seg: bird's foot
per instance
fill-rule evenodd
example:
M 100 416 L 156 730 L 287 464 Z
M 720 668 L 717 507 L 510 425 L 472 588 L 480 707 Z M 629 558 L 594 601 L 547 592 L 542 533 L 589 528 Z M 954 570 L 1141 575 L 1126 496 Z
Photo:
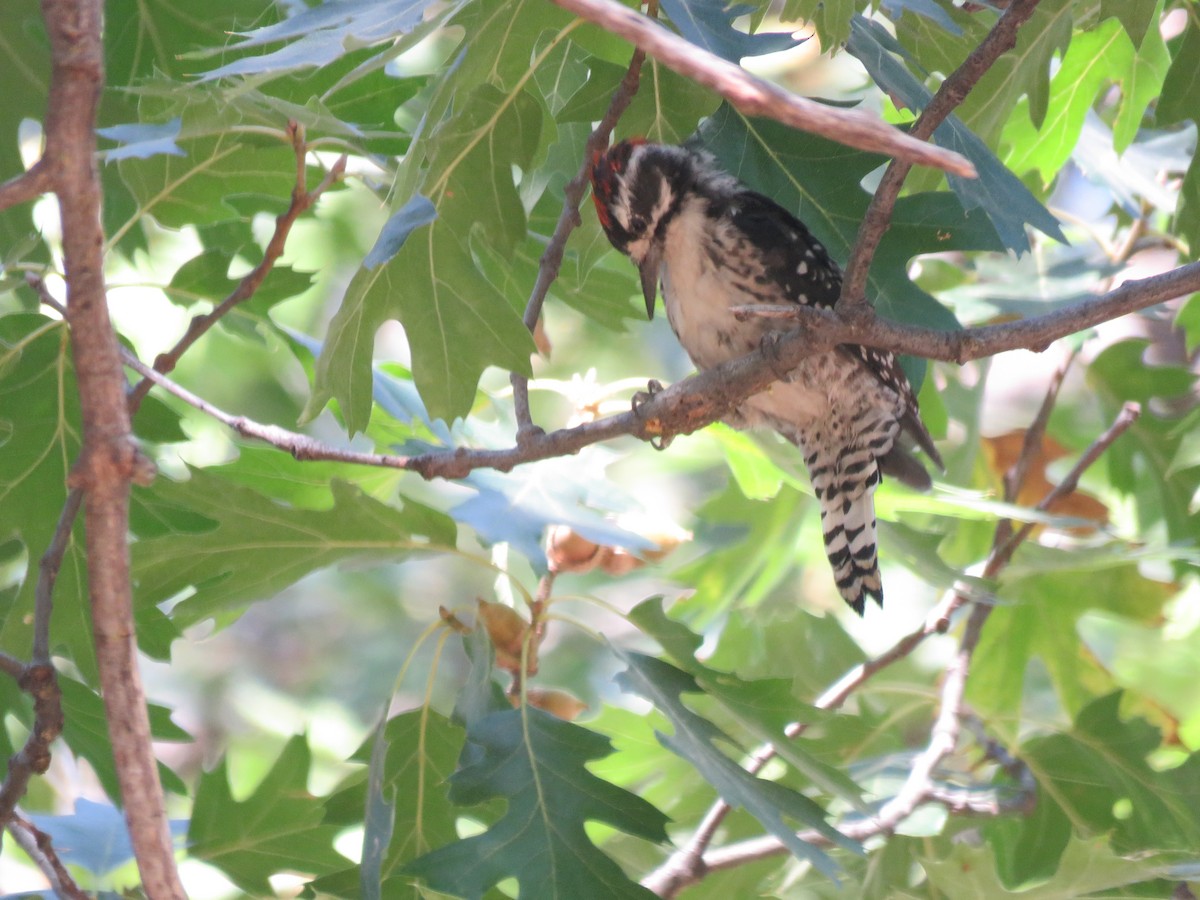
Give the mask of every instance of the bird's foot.
M 780 358 L 779 345 L 786 332 L 771 330 L 764 333 L 760 340 L 759 347 L 760 351 L 768 361 L 771 369 L 779 381 L 788 382 L 792 380 L 794 370 L 784 366 Z
M 634 394 L 632 400 L 632 411 L 643 423 L 644 432 L 650 436 L 649 441 L 656 450 L 664 450 L 672 442 L 673 435 L 664 434 L 662 422 L 656 417 L 646 415 L 644 408 L 653 398 L 664 390 L 664 386 L 658 380 L 652 379 L 648 382 L 646 391 L 640 391 Z

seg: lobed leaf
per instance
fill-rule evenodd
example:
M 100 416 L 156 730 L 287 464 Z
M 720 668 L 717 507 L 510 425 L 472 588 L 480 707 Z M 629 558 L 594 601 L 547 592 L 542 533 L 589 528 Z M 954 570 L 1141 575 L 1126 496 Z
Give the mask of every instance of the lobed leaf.
M 169 512 L 184 511 L 206 517 L 210 523 L 207 529 L 189 533 L 169 532 L 134 544 L 132 565 L 139 605 L 145 609 L 194 588 L 194 593 L 172 609 L 171 618 L 180 626 L 240 608 L 256 600 L 270 597 L 308 573 L 348 558 L 396 561 L 412 554 L 453 547 L 456 532 L 449 519 L 411 500 L 401 507 L 389 506 L 365 496 L 357 487 L 338 481 L 331 482 L 332 508 L 319 510 L 288 507 L 256 491 L 235 484 L 205 470 L 193 469 L 188 482 L 171 482 L 163 478 L 154 486 L 155 502 Z
M 623 650 L 616 650 L 617 656 L 629 667 L 616 678 L 621 687 L 648 700 L 669 719 L 674 730 L 671 736 L 656 731 L 659 741 L 669 749 L 689 761 L 732 807 L 745 809 L 797 857 L 808 861 L 830 877 L 836 877 L 837 867 L 830 857 L 814 845 L 799 838 L 790 820 L 814 829 L 835 845 L 852 850 L 861 849 L 827 823 L 825 811 L 811 799 L 782 785 L 751 774 L 723 753 L 714 742 L 719 739 L 739 750 L 743 748 L 711 722 L 692 711 L 683 701 L 682 694 L 704 692 L 691 675 L 660 660 Z
M 346 860 L 332 847 L 339 828 L 323 823 L 323 801 L 308 792 L 307 785 L 312 759 L 306 736 L 298 735 L 290 739 L 266 775 L 247 799 L 237 801 L 231 793 L 227 763 L 224 758 L 212 771 L 203 774 L 197 785 L 192 815 L 187 834 L 190 855 L 200 858 L 222 870 L 233 882 L 253 896 L 267 896 L 271 891 L 268 878 L 273 873 L 288 871 L 319 875 L 342 869 Z
M 505 810 L 483 833 L 450 843 L 409 863 L 403 871 L 421 878 L 434 889 L 475 898 L 505 878 L 516 878 L 523 900 L 546 898 L 577 898 L 581 900 L 652 897 L 651 893 L 630 880 L 609 856 L 600 851 L 585 830 L 585 822 L 599 822 L 648 840 L 665 841 L 665 817 L 644 800 L 592 775 L 586 765 L 612 753 L 608 738 L 529 706 L 511 710 L 490 678 L 491 654 L 484 635 L 479 631 L 471 640 L 473 663 L 471 679 L 455 711 L 466 723 L 467 739 L 457 772 L 451 777 L 450 800 L 467 806 L 502 798 L 507 802 Z

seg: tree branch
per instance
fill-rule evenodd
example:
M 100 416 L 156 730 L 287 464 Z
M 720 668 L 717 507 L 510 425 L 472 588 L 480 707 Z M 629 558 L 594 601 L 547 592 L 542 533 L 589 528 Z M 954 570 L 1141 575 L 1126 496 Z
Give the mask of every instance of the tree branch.
M 590 445 L 624 436 L 648 440 L 691 433 L 730 414 L 742 400 L 778 379 L 778 370 L 793 368 L 807 356 L 843 343 L 857 343 L 942 360 L 963 362 L 1014 349 L 1043 349 L 1056 339 L 1122 315 L 1200 289 L 1200 263 L 1192 263 L 1158 276 L 1129 282 L 1103 296 L 1033 319 L 948 333 L 892 323 L 871 315 L 864 325 L 845 324 L 833 310 L 808 307 L 767 308 L 768 314 L 797 319 L 800 327 L 784 335 L 777 344 L 688 377 L 653 395 L 632 411 L 546 433 L 531 433 L 521 444 L 499 449 L 461 447 L 410 456 L 362 453 L 331 448 L 307 436 L 225 413 L 164 378 L 150 378 L 181 398 L 250 438 L 264 440 L 304 460 L 331 460 L 411 470 L 426 478 L 463 478 L 478 467 L 508 471 L 521 464 L 575 453 Z M 130 356 L 125 362 L 148 378 L 147 368 Z
M 46 773 L 51 761 L 51 745 L 62 732 L 64 721 L 60 692 L 54 667 L 48 663 L 24 666 L 16 677 L 19 688 L 32 697 L 34 714 L 29 736 L 21 749 L 8 760 L 8 770 L 0 790 L 0 832 L 12 823 L 15 807 L 24 795 L 33 776 Z
M 49 166 L 43 156 L 28 170 L 0 184 L 0 211 L 19 204 L 32 201 L 50 189 L 52 174 Z
M 146 466 L 131 438 L 125 380 L 108 311 L 103 270 L 102 192 L 95 164 L 96 113 L 104 80 L 101 0 L 42 0 L 42 11 L 50 42 L 52 69 L 46 121 L 46 159 L 53 159 L 53 188 L 59 200 L 68 301 L 67 316 L 82 414 L 83 448 L 69 482 L 84 495 L 89 587 L 98 666 L 109 731 L 131 839 L 146 894 L 156 898 L 183 898 L 166 817 L 137 662 L 127 542 L 130 480 Z
M 235 306 L 253 297 L 284 251 L 291 228 L 299 217 L 314 205 L 319 197 L 343 176 L 348 158 L 342 155 L 312 192 L 306 189 L 307 159 L 307 146 L 303 127 L 294 121 L 289 121 L 288 130 L 296 161 L 296 178 L 288 208 L 276 218 L 275 229 L 264 251 L 262 261 L 244 276 L 231 293 L 208 314 L 195 316 L 191 321 L 185 333 L 170 350 L 158 355 L 153 368 L 162 373 L 170 373 L 186 351 Z M 135 412 L 150 389 L 151 380 L 144 378 L 129 391 L 130 411 Z
M 15 816 L 9 827 L 9 832 L 18 845 L 22 848 L 43 874 L 60 900 L 88 900 L 88 895 L 77 886 L 55 850 L 49 835 L 36 828 L 31 822 L 20 816 Z
M 914 138 L 872 116 L 860 111 L 840 109 L 795 95 L 750 74 L 743 69 L 672 33 L 652 20 L 612 0 L 553 0 L 556 4 L 627 40 L 674 71 L 715 91 L 748 115 L 769 117 L 795 128 L 821 135 L 849 146 L 939 168 L 966 177 L 975 177 L 974 166 L 961 155 Z
M 909 132 L 914 139 L 927 141 L 1001 55 L 1015 47 L 1017 30 L 1033 15 L 1039 0 L 1013 0 L 984 39 L 958 68 L 942 83 Z M 846 268 L 841 294 L 837 305 L 839 313 L 863 312 L 867 305 L 866 294 L 867 277 L 874 254 L 889 224 L 894 206 L 904 181 L 913 163 L 898 156 L 890 162 L 873 195 L 860 228 Z
M 39 577 L 35 591 L 34 632 L 31 660 L 33 664 L 50 664 L 50 624 L 53 605 L 53 591 L 61 565 L 71 537 L 73 526 L 83 501 L 83 494 L 81 490 L 74 488 L 69 490 L 53 536 L 39 563 Z
M 127 366 L 140 374 L 146 382 L 156 385 L 227 426 L 245 437 L 262 441 L 289 453 L 297 459 L 307 461 L 324 460 L 394 468 L 409 468 L 409 457 L 365 453 L 330 447 L 306 435 L 293 432 L 278 426 L 263 424 L 247 418 L 229 414 L 183 387 L 144 363 L 129 351 L 122 348 L 122 361 Z
M 1142 279 L 1130 279 L 1112 291 L 1044 315 L 1018 321 L 945 332 L 887 321 L 867 309 L 864 316 L 842 317 L 837 310 L 798 306 L 765 306 L 760 310 L 742 309 L 741 317 L 756 315 L 797 320 L 802 331 L 784 336 L 778 344 L 778 362 L 786 366 L 804 357 L 804 344 L 815 344 L 813 352 L 844 343 L 859 344 L 958 364 L 1017 349 L 1041 352 L 1058 339 L 1166 301 L 1200 291 L 1200 262 L 1192 262 L 1162 274 Z
M 535 328 L 546 296 L 560 270 L 567 240 L 570 234 L 580 223 L 579 209 L 585 192 L 593 156 L 607 148 L 614 126 L 636 95 L 645 54 L 640 49 L 634 51 L 626 72 L 604 116 L 588 138 L 579 170 L 564 189 L 562 209 L 553 234 L 540 260 L 538 274 L 523 316 L 524 325 L 532 332 Z M 511 372 L 510 379 L 513 388 L 514 410 L 518 425 L 517 442 L 520 446 L 535 432 L 529 406 L 527 378 L 521 373 Z M 649 0 L 655 6 L 658 0 Z

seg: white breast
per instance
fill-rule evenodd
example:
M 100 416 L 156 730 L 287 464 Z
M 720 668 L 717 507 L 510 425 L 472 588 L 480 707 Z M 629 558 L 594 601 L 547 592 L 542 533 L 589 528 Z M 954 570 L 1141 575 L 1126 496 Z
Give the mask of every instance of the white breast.
M 710 238 L 711 223 L 697 201 L 681 210 L 671 223 L 666 235 L 661 273 L 664 302 L 668 319 L 681 344 L 699 368 L 709 368 L 749 352 L 757 347 L 764 329 L 760 323 L 738 323 L 729 307 L 750 301 L 730 284 L 726 272 L 715 263 L 707 249 Z
M 782 327 L 766 319 L 738 322 L 730 307 L 756 302 L 756 298 L 740 291 L 728 268 L 719 264 L 719 254 L 710 254 L 708 247 L 712 224 L 698 204 L 683 208 L 672 222 L 666 234 L 661 275 L 667 317 L 682 346 L 699 369 L 710 368 L 758 349 L 767 330 Z M 825 367 L 823 357 L 814 357 L 802 364 L 789 382 L 777 382 L 767 390 L 748 399 L 740 411 L 747 424 L 777 427 L 782 421 L 797 425 L 829 415 L 830 399 L 820 376 Z

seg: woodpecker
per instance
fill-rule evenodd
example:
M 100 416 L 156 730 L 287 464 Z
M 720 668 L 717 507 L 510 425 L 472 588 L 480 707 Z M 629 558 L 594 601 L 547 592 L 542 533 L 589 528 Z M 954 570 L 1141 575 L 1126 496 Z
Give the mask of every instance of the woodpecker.
M 773 200 L 744 186 L 703 151 L 636 140 L 620 142 L 593 158 L 590 175 L 598 218 L 611 243 L 639 268 L 648 317 L 653 317 L 660 282 L 669 324 L 695 365 L 704 370 L 756 350 L 770 332 L 787 330 L 786 321 L 755 317 L 738 322 L 730 307 L 756 304 L 834 306 L 843 280 L 838 266 L 804 224 Z M 941 457 L 920 418 L 914 390 L 891 352 L 849 344 L 808 356 L 783 379 L 745 400 L 730 423 L 738 427 L 770 427 L 799 447 L 820 506 L 825 548 L 840 595 L 861 616 L 868 596 L 882 606 L 882 584 L 878 566 L 873 495 L 883 472 L 921 491 L 930 487 L 928 471 L 898 440 L 903 431 L 941 468 Z

